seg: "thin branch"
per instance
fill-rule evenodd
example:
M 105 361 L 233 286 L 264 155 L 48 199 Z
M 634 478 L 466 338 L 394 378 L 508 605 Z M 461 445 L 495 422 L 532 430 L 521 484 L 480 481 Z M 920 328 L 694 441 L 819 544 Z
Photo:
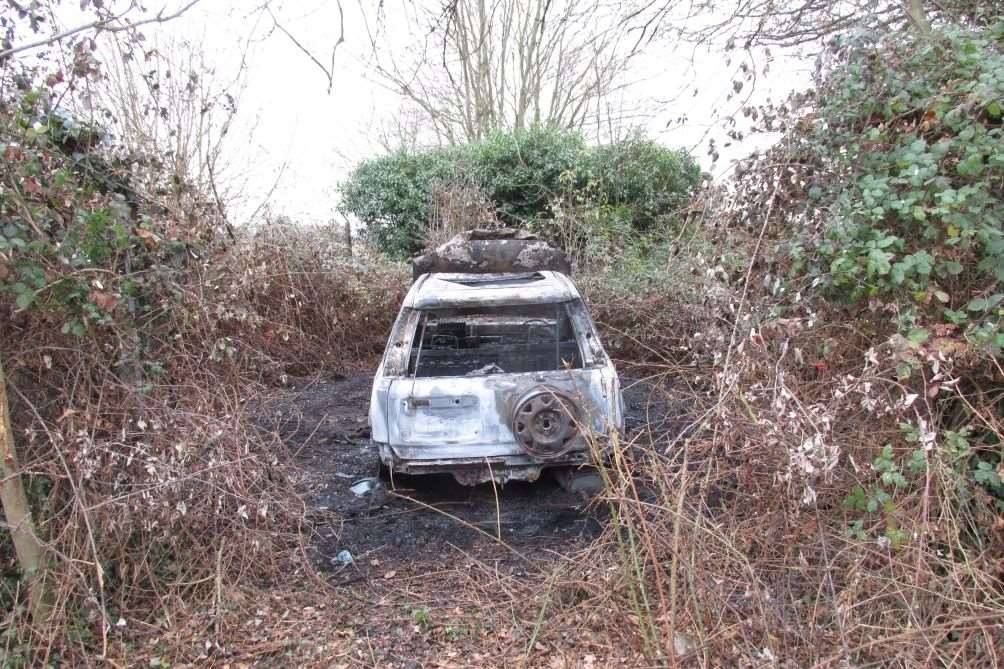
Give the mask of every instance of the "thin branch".
M 281 31 L 283 34 L 323 72 L 328 83 L 327 92 L 329 95 L 333 89 L 334 70 L 336 55 L 338 48 L 345 40 L 345 34 L 344 29 L 345 25 L 343 8 L 340 0 L 335 3 L 339 13 L 339 25 L 340 31 L 339 36 L 332 48 L 330 60 L 330 66 L 326 66 L 315 56 L 280 23 L 272 11 L 270 7 L 265 7 L 273 21 L 274 27 Z
M 164 23 L 180 17 L 201 0 L 192 0 L 172 14 L 164 16 L 165 7 L 157 15 L 123 25 L 116 26 L 112 24 L 124 18 L 135 6 L 131 6 L 120 14 L 91 22 L 33 42 L 10 48 L 0 52 L 0 61 L 19 53 L 49 45 L 63 40 L 76 34 L 90 30 L 112 32 L 118 32 L 135 29 L 141 26 L 153 23 Z

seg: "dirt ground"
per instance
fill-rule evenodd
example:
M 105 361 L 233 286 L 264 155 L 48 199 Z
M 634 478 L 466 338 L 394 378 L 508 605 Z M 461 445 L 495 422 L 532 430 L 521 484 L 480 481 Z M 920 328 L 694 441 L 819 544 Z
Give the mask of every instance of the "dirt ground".
M 471 487 L 459 485 L 450 475 L 394 476 L 393 481 L 380 481 L 376 490 L 359 496 L 350 489 L 358 481 L 379 476 L 378 452 L 370 441 L 367 419 L 372 376 L 355 375 L 335 378 L 299 379 L 272 400 L 261 419 L 277 431 L 290 449 L 297 467 L 294 475 L 317 527 L 314 548 L 320 566 L 354 580 L 373 558 L 385 566 L 401 562 L 440 562 L 464 550 L 480 555 L 507 546 L 534 557 L 550 552 L 567 553 L 588 544 L 602 530 L 602 511 L 593 508 L 583 496 L 565 491 L 547 471 L 536 483 L 514 482 L 495 488 L 490 483 Z M 645 428 L 660 430 L 679 419 L 651 381 L 625 381 L 626 423 L 629 433 Z
M 549 657 L 555 649 L 544 639 L 527 649 L 528 639 L 537 638 L 540 593 L 526 587 L 560 561 L 581 560 L 587 546 L 604 532 L 604 507 L 563 489 L 547 472 L 535 483 L 511 482 L 495 489 L 490 483 L 466 488 L 447 475 L 402 476 L 381 483 L 375 491 L 359 496 L 349 488 L 361 480 L 379 477 L 378 453 L 369 440 L 367 417 L 372 376 L 352 375 L 334 378 L 297 379 L 258 410 L 261 426 L 279 433 L 289 450 L 294 464 L 291 473 L 305 501 L 314 530 L 309 557 L 335 590 L 331 614 L 343 619 L 355 649 L 344 666 L 378 666 L 412 668 L 431 666 L 507 666 L 529 652 Z M 678 432 L 683 423 L 679 405 L 668 399 L 663 383 L 622 379 L 627 409 L 626 424 L 629 434 Z M 586 644 L 572 643 L 575 654 L 559 666 L 579 666 L 589 654 Z

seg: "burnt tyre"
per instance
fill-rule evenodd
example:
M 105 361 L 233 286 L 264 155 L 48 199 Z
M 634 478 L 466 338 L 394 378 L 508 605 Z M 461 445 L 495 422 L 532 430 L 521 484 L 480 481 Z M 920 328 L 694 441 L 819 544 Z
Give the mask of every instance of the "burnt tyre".
M 571 449 L 580 431 L 581 412 L 575 402 L 567 395 L 555 389 L 546 387 L 539 387 L 532 390 L 517 402 L 513 417 L 512 430 L 520 446 L 531 456 L 544 460 L 561 457 Z

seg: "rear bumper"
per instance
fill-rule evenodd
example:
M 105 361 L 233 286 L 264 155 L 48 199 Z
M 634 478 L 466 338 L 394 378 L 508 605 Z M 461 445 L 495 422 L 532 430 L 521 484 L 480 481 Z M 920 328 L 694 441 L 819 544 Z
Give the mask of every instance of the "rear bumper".
M 538 478 L 545 467 L 578 465 L 590 462 L 590 453 L 584 444 L 556 458 L 544 460 L 532 457 L 513 445 L 512 450 L 496 445 L 492 447 L 449 446 L 401 447 L 378 442 L 381 462 L 393 471 L 407 474 L 444 473 L 452 474 L 461 484 L 474 485 L 492 480 L 500 484 L 510 480 L 534 481 Z

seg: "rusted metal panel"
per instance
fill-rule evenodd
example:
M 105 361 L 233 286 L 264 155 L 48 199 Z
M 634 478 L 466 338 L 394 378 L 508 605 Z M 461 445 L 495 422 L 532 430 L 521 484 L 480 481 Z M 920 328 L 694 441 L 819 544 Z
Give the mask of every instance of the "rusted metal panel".
M 417 280 L 405 298 L 404 306 L 413 309 L 429 309 L 447 306 L 455 307 L 472 306 L 493 306 L 519 304 L 536 304 L 562 302 L 580 297 L 578 291 L 569 283 L 560 279 L 560 274 L 550 271 L 532 272 L 533 273 L 477 275 L 472 279 L 472 275 L 457 273 L 424 275 Z

